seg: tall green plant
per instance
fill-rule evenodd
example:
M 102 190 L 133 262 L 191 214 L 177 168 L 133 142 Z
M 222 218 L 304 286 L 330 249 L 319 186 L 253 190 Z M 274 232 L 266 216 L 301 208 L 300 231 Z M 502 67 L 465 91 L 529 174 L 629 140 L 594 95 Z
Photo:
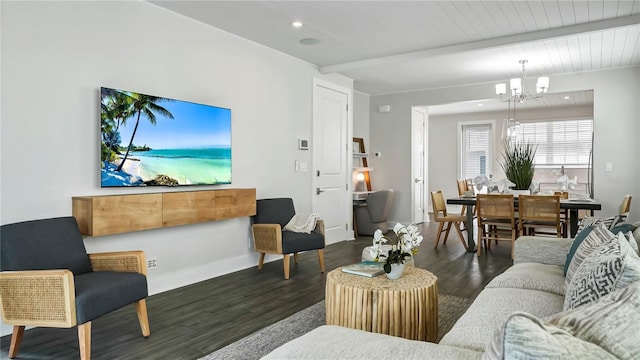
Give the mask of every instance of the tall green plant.
M 528 190 L 533 179 L 535 167 L 534 160 L 535 154 L 538 146 L 527 142 L 503 140 L 503 161 L 501 164 L 503 170 L 507 178 L 508 179 L 515 184 L 515 190 Z

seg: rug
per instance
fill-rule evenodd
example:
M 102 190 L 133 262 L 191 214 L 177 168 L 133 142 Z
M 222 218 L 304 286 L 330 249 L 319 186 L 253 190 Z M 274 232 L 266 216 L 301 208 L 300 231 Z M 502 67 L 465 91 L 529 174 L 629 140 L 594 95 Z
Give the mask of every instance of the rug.
M 204 357 L 199 360 L 241 360 L 259 359 L 278 347 L 289 341 L 301 336 L 318 327 L 325 324 L 325 303 L 321 301 L 280 321 L 239 340 Z M 438 341 L 450 330 L 458 319 L 467 309 L 471 305 L 472 300 L 449 295 L 438 294 Z

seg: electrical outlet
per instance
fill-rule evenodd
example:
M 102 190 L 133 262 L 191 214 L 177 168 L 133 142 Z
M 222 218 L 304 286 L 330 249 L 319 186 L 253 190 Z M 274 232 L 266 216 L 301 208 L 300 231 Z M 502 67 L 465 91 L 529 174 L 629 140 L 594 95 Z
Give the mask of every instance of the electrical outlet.
M 158 265 L 158 261 L 157 257 L 151 257 L 147 258 L 147 270 L 151 270 L 156 269 Z

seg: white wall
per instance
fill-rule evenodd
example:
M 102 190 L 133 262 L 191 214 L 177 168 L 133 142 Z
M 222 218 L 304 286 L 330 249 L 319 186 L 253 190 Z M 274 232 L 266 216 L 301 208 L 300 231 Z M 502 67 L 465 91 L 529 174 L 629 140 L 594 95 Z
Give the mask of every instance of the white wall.
M 603 203 L 603 210 L 599 213 L 605 215 L 616 213 L 625 194 L 631 194 L 635 199 L 640 198 L 640 148 L 636 145 L 640 128 L 640 109 L 637 104 L 640 97 L 640 66 L 620 69 L 551 77 L 551 91 L 562 92 L 594 89 L 594 173 L 595 197 Z M 391 217 L 400 221 L 409 221 L 411 217 L 411 194 L 410 129 L 410 107 L 417 105 L 437 105 L 455 102 L 495 98 L 493 83 L 375 96 L 370 97 L 371 133 L 371 148 L 386 153 L 385 157 L 376 160 L 373 165 L 376 169 L 377 179 L 385 181 L 379 186 L 392 188 L 396 190 Z M 430 156 L 429 172 L 448 172 L 452 164 L 438 159 L 438 154 L 446 152 L 456 152 L 456 143 L 448 143 L 436 148 L 431 139 L 435 131 L 430 128 L 429 152 Z M 640 220 L 640 201 L 632 201 L 631 220 Z M 378 113 L 374 111 L 379 105 L 391 105 L 391 113 Z M 613 172 L 603 172 L 607 161 L 613 162 Z M 444 128 L 441 136 L 449 136 Z M 437 183 L 429 183 L 432 191 Z M 450 179 L 453 192 L 454 176 Z
M 297 150 L 297 138 L 312 138 L 312 83 L 314 76 L 353 89 L 352 79 L 321 75 L 312 65 L 144 2 L 1 2 L 1 63 L 2 85 L 0 139 L 1 150 L 0 219 L 2 224 L 41 218 L 71 215 L 71 196 L 194 190 L 162 188 L 144 189 L 101 189 L 99 175 L 99 87 L 104 86 L 232 108 L 233 181 L 231 186 L 199 187 L 194 189 L 257 188 L 257 198 L 277 196 L 293 197 L 298 212 L 311 212 L 311 172 L 294 172 L 294 160 L 312 161 L 311 152 Z M 256 265 L 258 256 L 250 247 L 249 217 L 230 220 L 86 239 L 88 252 L 140 249 L 158 258 L 158 268 L 149 272 L 150 293 L 155 293 Z
M 370 135 L 369 126 L 369 117 L 370 119 L 369 110 L 369 95 L 360 92 L 354 91 L 354 99 L 353 122 L 353 137 L 364 138 L 365 148 L 369 153 L 369 139 Z

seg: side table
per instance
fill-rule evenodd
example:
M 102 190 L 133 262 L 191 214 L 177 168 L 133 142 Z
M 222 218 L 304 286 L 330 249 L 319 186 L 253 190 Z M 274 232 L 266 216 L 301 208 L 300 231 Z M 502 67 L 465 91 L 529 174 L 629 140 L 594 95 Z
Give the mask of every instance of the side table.
M 338 268 L 327 274 L 325 300 L 327 325 L 336 325 L 378 333 L 386 334 L 416 340 L 436 342 L 438 333 L 438 305 L 437 276 L 425 270 L 413 267 L 405 267 L 402 277 L 396 280 L 390 280 L 384 275 L 370 278 L 344 273 Z

